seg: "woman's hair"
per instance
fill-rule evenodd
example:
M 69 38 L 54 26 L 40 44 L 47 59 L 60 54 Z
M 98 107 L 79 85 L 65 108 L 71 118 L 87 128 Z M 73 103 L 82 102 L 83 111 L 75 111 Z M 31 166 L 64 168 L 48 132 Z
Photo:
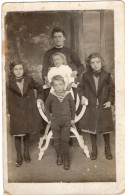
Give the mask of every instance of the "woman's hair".
M 10 76 L 14 76 L 13 70 L 16 65 L 22 65 L 24 72 L 23 76 L 24 75 L 28 74 L 27 73 L 27 71 L 26 67 L 22 61 L 18 60 L 10 62 Z
M 57 52 L 53 54 L 52 55 L 52 62 L 54 65 L 53 58 L 53 57 L 57 55 L 61 56 L 61 57 L 63 60 L 63 65 L 67 65 L 67 63 L 66 56 L 64 54 Z
M 55 32 L 56 33 L 61 32 L 65 38 L 66 36 L 66 35 L 64 31 L 64 30 L 59 27 L 54 27 L 51 33 L 51 37 L 53 38 Z
M 52 87 L 54 83 L 54 81 L 61 81 L 65 84 L 64 78 L 60 75 L 55 75 L 57 76 L 52 77 L 51 82 Z
M 99 58 L 101 62 L 101 69 L 104 69 L 105 64 L 104 60 L 100 54 L 96 52 L 95 52 L 91 54 L 90 54 L 86 60 L 86 66 L 87 70 L 92 70 L 91 65 L 91 59 L 95 58 Z

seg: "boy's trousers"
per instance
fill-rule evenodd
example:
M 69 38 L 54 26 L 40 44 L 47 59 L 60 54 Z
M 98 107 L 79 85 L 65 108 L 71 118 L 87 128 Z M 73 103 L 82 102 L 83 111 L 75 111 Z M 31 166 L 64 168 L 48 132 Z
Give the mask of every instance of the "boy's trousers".
M 68 156 L 69 156 L 69 143 L 70 135 L 71 121 L 71 117 L 69 116 L 59 116 L 57 117 L 52 117 L 51 123 L 52 133 L 53 131 L 54 145 L 55 149 L 57 153 L 57 157 L 59 154 L 60 156 L 62 151 L 63 155 Z

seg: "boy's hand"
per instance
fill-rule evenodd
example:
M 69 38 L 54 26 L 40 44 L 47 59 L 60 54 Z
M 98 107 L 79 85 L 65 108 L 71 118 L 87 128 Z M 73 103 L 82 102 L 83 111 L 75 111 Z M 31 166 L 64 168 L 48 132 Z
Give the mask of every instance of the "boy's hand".
M 83 96 L 81 98 L 81 104 L 84 105 L 88 105 L 88 99 Z
M 51 121 L 48 121 L 48 124 L 51 125 Z
M 44 103 L 42 99 L 37 99 L 37 106 L 38 108 L 40 104 L 40 107 L 41 105 L 43 112 L 45 108 Z
M 103 103 L 104 107 L 105 108 L 110 108 L 111 106 L 111 102 L 110 101 L 106 102 L 104 105 Z
M 72 71 L 71 77 L 72 77 L 76 78 L 77 76 L 77 71 Z

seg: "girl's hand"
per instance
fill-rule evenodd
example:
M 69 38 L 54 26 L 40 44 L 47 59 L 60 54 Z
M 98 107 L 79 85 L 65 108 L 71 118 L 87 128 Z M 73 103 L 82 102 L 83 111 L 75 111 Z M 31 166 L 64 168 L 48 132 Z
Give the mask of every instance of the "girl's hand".
M 71 77 L 72 77 L 76 78 L 77 76 L 77 71 L 72 71 Z
M 51 121 L 48 121 L 48 124 L 51 125 Z
M 83 96 L 81 98 L 81 104 L 84 105 L 88 105 L 88 99 Z
M 104 107 L 105 108 L 110 108 L 111 106 L 111 102 L 110 101 L 106 102 L 104 105 L 103 103 Z
M 44 103 L 42 99 L 37 99 L 37 106 L 38 108 L 40 104 L 40 107 L 41 105 L 43 112 L 45 109 Z
M 72 87 L 72 83 L 70 83 L 66 88 L 67 91 L 70 91 Z

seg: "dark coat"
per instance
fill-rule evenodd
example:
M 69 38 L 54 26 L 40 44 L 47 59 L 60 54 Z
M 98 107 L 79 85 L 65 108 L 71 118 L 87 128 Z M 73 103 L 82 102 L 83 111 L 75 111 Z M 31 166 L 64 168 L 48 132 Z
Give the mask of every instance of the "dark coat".
M 91 133 L 102 133 L 111 132 L 114 128 L 113 124 L 111 108 L 104 108 L 104 103 L 108 102 L 109 101 L 113 104 L 114 104 L 115 90 L 114 84 L 111 77 L 110 73 L 105 72 L 107 71 L 102 70 L 99 77 L 98 87 L 98 91 L 96 93 L 96 89 L 94 80 L 92 72 L 93 71 L 89 71 L 84 74 L 83 75 L 80 83 L 78 87 L 78 92 L 80 96 L 85 96 L 88 100 L 88 105 L 86 109 L 85 113 L 81 120 L 79 121 L 79 125 L 81 129 L 86 130 Z M 98 97 L 99 105 L 97 108 L 96 105 L 97 99 Z
M 32 77 L 27 77 L 29 76 L 25 77 L 24 78 L 24 84 L 23 91 L 23 95 L 21 95 L 21 93 L 16 83 L 15 78 L 10 78 L 8 89 L 8 109 L 10 116 L 10 133 L 11 135 L 15 135 L 29 133 L 35 133 L 40 131 L 43 126 L 42 125 L 42 119 L 38 111 L 36 101 L 34 90 L 35 89 L 37 90 L 37 94 L 38 98 L 42 99 L 43 89 L 41 85 L 34 81 Z
M 45 112 L 48 119 L 49 120 L 51 120 L 50 112 L 52 112 L 52 119 L 53 117 L 56 118 L 67 117 L 72 119 L 70 120 L 74 120 L 75 116 L 75 105 L 73 99 L 71 95 L 71 93 L 67 93 L 62 102 L 60 102 L 58 98 L 57 98 L 55 94 L 52 94 L 50 93 L 46 101 L 45 106 Z

